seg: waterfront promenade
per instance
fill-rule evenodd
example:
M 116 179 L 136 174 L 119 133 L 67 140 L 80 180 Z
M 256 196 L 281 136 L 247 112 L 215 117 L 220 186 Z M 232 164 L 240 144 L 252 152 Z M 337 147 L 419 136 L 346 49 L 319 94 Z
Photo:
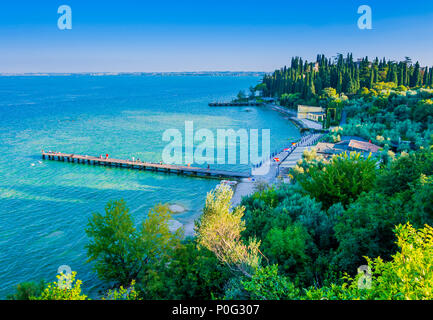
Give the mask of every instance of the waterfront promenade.
M 257 166 L 252 169 L 252 177 L 242 179 L 240 183 L 237 184 L 231 203 L 232 207 L 239 205 L 243 197 L 248 196 L 255 192 L 256 184 L 260 183 L 264 183 L 268 185 L 272 185 L 276 183 L 279 176 L 282 177 L 288 170 L 290 168 L 294 167 L 298 161 L 302 159 L 303 153 L 306 149 L 309 149 L 316 144 L 323 135 L 322 133 L 316 133 L 303 136 L 298 142 L 280 151 L 273 154 L 270 158 L 265 160 L 261 165 Z M 274 159 L 278 159 L 280 161 L 275 161 Z

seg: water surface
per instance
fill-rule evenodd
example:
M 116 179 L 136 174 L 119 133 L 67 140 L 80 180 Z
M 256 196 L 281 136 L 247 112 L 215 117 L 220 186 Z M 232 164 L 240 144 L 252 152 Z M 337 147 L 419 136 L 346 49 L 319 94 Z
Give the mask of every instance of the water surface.
M 162 141 L 162 134 L 166 129 L 177 128 L 182 131 L 186 120 L 193 121 L 195 128 L 207 128 L 216 132 L 217 128 L 271 129 L 271 149 L 281 148 L 300 136 L 297 130 L 277 113 L 261 108 L 251 108 L 249 113 L 243 108 L 212 108 L 207 106 L 208 101 L 232 99 L 240 89 L 246 89 L 261 80 L 257 77 L 165 76 L 63 76 L 48 77 L 0 77 L 0 297 L 4 298 L 15 284 L 23 281 L 43 279 L 54 281 L 58 266 L 65 264 L 77 272 L 85 292 L 94 296 L 100 283 L 86 261 L 85 245 L 88 241 L 84 231 L 92 212 L 102 212 L 108 200 L 125 199 L 137 224 L 146 217 L 148 210 L 157 203 L 175 203 L 186 207 L 186 212 L 175 214 L 174 219 L 185 225 L 191 224 L 200 213 L 207 192 L 218 184 L 217 180 L 204 179 L 123 169 L 44 161 L 40 157 L 41 149 L 92 155 L 106 154 L 118 158 L 139 158 L 143 160 L 159 162 L 166 142 Z M 224 167 L 233 170 L 248 170 L 248 166 L 238 164 Z

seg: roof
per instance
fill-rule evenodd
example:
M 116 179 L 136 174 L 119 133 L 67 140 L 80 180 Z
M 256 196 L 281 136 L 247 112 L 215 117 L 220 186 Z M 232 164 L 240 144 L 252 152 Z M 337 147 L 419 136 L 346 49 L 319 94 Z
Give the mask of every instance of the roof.
M 322 107 L 314 106 L 312 106 L 298 105 L 298 112 L 304 113 L 313 112 L 322 112 L 324 111 Z
M 333 143 L 329 143 L 319 142 L 315 147 L 316 151 L 319 153 L 333 153 L 332 149 L 334 148 L 334 144 Z
M 377 153 L 381 147 L 368 142 L 359 141 L 355 140 L 346 140 L 336 143 L 326 143 L 320 142 L 315 146 L 317 153 L 332 154 L 338 154 L 342 153 L 351 149 L 359 152 L 370 153 Z
M 350 140 L 349 147 L 355 149 L 357 149 L 374 153 L 378 152 L 381 147 L 378 146 L 368 142 L 358 141 L 354 140 Z

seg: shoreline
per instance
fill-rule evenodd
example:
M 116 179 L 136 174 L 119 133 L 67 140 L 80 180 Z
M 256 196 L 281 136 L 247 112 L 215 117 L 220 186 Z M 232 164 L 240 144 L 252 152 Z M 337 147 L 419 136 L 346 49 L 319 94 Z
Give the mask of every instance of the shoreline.
M 233 196 L 231 202 L 231 209 L 239 206 L 243 198 L 251 195 L 256 192 L 256 185 L 264 183 L 264 184 L 271 185 L 277 181 L 279 169 L 279 165 L 269 159 L 263 163 L 261 167 L 252 169 L 252 174 L 250 178 L 243 178 L 237 181 L 239 182 L 233 187 Z M 282 115 L 289 116 L 284 118 L 292 123 L 299 131 L 302 137 L 302 129 L 309 129 L 318 130 L 311 125 L 314 124 L 319 125 L 311 121 L 303 121 L 304 119 L 298 119 L 295 111 L 289 110 L 274 104 L 266 104 L 263 106 L 279 113 Z M 183 225 L 185 237 L 191 236 L 195 236 L 194 229 L 195 219 Z M 268 165 L 270 169 L 266 169 Z M 312 122 L 312 124 L 308 123 Z
M 231 203 L 231 207 L 233 208 L 240 205 L 243 197 L 249 196 L 256 191 L 256 184 L 264 183 L 268 185 L 273 185 L 276 181 L 278 177 L 279 165 L 269 159 L 269 160 L 262 164 L 264 165 L 251 172 L 267 170 L 263 167 L 269 165 L 269 171 L 265 174 L 252 174 L 251 180 L 244 179 L 236 185 Z M 298 119 L 296 112 L 274 104 L 264 104 L 265 107 L 286 116 L 290 118 L 285 118 L 297 127 L 302 138 L 302 130 L 308 129 L 317 130 L 323 130 L 321 124 L 312 121 L 307 119 Z
M 253 174 L 250 180 L 244 179 L 235 186 L 234 191 L 233 197 L 231 203 L 231 207 L 233 208 L 237 206 L 241 203 L 243 197 L 249 196 L 256 192 L 256 184 L 264 183 L 268 185 L 272 185 L 277 179 L 278 166 L 275 162 L 274 164 L 269 158 L 263 165 L 255 170 L 252 170 L 252 174 L 254 171 L 261 173 L 265 170 L 269 172 L 262 174 Z M 291 120 L 297 116 L 295 112 L 281 107 L 274 104 L 264 104 L 264 107 L 268 108 L 281 114 L 282 115 L 289 116 L 289 118 L 283 118 L 289 121 L 298 128 L 300 134 L 302 135 L 300 128 Z M 265 169 L 269 165 L 269 170 Z

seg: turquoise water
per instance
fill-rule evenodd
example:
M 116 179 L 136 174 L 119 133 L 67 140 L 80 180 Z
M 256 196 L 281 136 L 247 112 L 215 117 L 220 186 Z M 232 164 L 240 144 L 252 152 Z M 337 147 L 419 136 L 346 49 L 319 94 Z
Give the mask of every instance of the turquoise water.
M 58 266 L 66 264 L 77 271 L 85 292 L 94 296 L 100 283 L 86 261 L 85 245 L 87 240 L 84 230 L 92 212 L 102 212 L 108 200 L 125 199 L 137 224 L 146 217 L 148 210 L 157 203 L 176 203 L 185 207 L 186 211 L 173 217 L 187 227 L 199 216 L 207 192 L 218 184 L 217 180 L 196 178 L 131 170 L 46 161 L 40 159 L 40 149 L 91 155 L 107 154 L 117 158 L 138 158 L 142 160 L 159 162 L 166 142 L 161 139 L 165 129 L 176 128 L 184 130 L 184 121 L 194 121 L 194 128 L 208 128 L 215 132 L 217 128 L 240 128 L 271 129 L 271 149 L 281 148 L 299 137 L 299 133 L 290 123 L 275 112 L 260 108 L 249 108 L 251 112 L 245 112 L 245 108 L 209 108 L 206 103 L 213 100 L 229 100 L 241 89 L 246 89 L 260 80 L 256 77 L 164 76 L 74 76 L 58 77 L 0 77 L 0 298 L 4 298 L 15 284 L 24 281 L 43 279 L 54 281 Z M 246 165 L 227 165 L 225 169 L 248 170 Z

